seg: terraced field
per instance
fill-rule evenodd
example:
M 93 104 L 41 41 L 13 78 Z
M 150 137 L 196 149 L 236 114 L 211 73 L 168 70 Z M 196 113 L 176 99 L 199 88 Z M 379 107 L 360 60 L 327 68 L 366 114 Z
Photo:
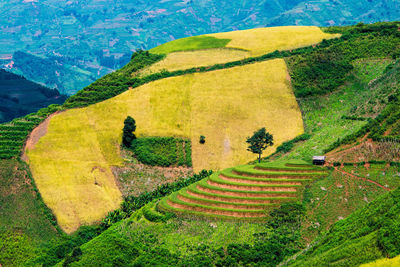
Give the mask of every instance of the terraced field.
M 189 186 L 162 199 L 157 207 L 161 210 L 168 211 L 183 215 L 197 215 L 217 218 L 234 219 L 261 219 L 267 215 L 267 211 L 278 206 L 283 202 L 290 201 L 294 201 L 300 198 L 304 185 L 327 174 L 326 170 L 322 168 L 313 166 L 301 161 L 289 161 L 285 163 L 264 163 L 253 165 L 245 165 L 227 169 L 220 172 L 215 173 L 209 177 Z
M 322 32 L 319 27 L 311 26 L 285 26 L 283 27 L 257 28 L 248 30 L 236 31 L 199 36 L 180 39 L 164 44 L 150 50 L 151 53 L 168 55 L 161 61 L 156 63 L 142 71 L 140 75 L 145 75 L 158 72 L 162 70 L 174 71 L 217 64 L 225 63 L 255 56 L 260 56 L 278 50 L 288 50 L 316 44 L 320 42 L 324 39 L 338 38 L 338 34 L 330 34 Z

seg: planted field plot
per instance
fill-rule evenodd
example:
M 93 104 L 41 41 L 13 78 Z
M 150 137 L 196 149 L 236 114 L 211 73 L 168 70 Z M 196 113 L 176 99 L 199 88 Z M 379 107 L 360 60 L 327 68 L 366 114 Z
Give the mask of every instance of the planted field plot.
M 304 185 L 311 182 L 315 179 L 328 175 L 322 167 L 315 167 L 302 162 L 287 162 L 285 163 L 263 163 L 255 165 L 248 165 L 227 169 L 213 174 L 207 178 L 189 186 L 162 199 L 159 204 L 159 209 L 172 212 L 183 215 L 187 214 L 229 219 L 247 219 L 262 218 L 267 215 L 268 210 L 278 207 L 283 202 L 297 200 L 300 196 Z
M 260 56 L 278 50 L 288 50 L 307 46 L 319 43 L 324 39 L 331 39 L 339 36 L 335 34 L 330 34 L 322 32 L 320 28 L 313 26 L 286 26 L 282 27 L 260 28 L 248 30 L 219 33 L 180 39 L 159 46 L 150 50 L 151 53 L 160 54 L 167 54 L 166 58 L 145 69 L 141 74 L 145 75 L 162 71 L 163 69 L 170 71 L 187 69 L 197 67 L 207 66 L 239 60 L 254 56 Z
M 140 137 L 147 136 L 172 136 L 191 139 L 192 147 L 192 159 L 194 170 L 211 169 L 217 170 L 245 163 L 257 157 L 246 150 L 246 137 L 251 135 L 257 128 L 266 127 L 274 136 L 276 145 L 293 138 L 303 132 L 302 118 L 288 80 L 285 61 L 278 59 L 234 68 L 165 79 L 150 83 L 124 93 L 113 98 L 85 108 L 69 110 L 51 117 L 47 132 L 27 154 L 34 177 L 46 203 L 55 213 L 61 226 L 68 231 L 72 231 L 84 223 L 90 223 L 100 219 L 109 211 L 119 206 L 120 195 L 109 166 L 122 165 L 123 161 L 119 153 L 124 118 L 129 115 L 135 118 L 137 126 L 136 134 Z M 205 135 L 206 144 L 199 144 L 199 135 Z M 275 146 L 264 152 L 267 154 L 275 151 Z

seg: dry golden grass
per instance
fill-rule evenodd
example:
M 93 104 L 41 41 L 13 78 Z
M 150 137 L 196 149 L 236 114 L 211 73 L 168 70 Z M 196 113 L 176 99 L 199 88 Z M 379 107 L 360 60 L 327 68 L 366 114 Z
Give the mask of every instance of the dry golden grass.
M 316 44 L 320 42 L 324 39 L 330 39 L 340 36 L 336 34 L 329 34 L 322 32 L 319 27 L 311 26 L 286 26 L 282 27 L 259 28 L 255 29 L 205 35 L 199 37 L 205 37 L 209 36 L 220 39 L 232 39 L 224 48 L 217 48 L 200 50 L 173 52 L 168 54 L 165 59 L 154 64 L 140 73 L 140 75 L 146 75 L 164 70 L 170 71 L 187 69 L 195 67 L 210 66 L 216 64 L 225 63 L 242 59 L 253 56 L 258 56 L 272 52 L 276 50 L 288 50 Z M 176 50 L 184 50 L 187 48 L 196 49 L 196 47 L 191 48 L 190 44 L 192 39 L 196 43 L 196 37 L 180 39 L 169 43 Z M 152 49 L 155 52 L 164 52 L 160 46 Z
M 216 64 L 229 62 L 243 59 L 249 56 L 249 52 L 243 50 L 222 48 L 217 48 L 215 49 L 211 49 L 192 51 L 179 52 L 175 52 L 168 54 L 166 58 L 161 61 L 154 64 L 140 73 L 142 76 L 150 74 L 159 72 L 163 70 L 171 71 L 189 69 L 195 67 L 210 66 Z
M 169 136 L 190 137 L 192 141 L 192 150 L 193 166 L 196 171 L 203 169 L 221 169 L 245 163 L 257 157 L 246 150 L 245 138 L 261 127 L 266 127 L 274 136 L 276 145 L 293 138 L 303 132 L 303 127 L 301 114 L 289 83 L 287 70 L 284 60 L 276 59 L 268 61 L 217 71 L 180 76 L 156 81 L 126 92 L 106 101 L 84 108 L 69 110 L 53 117 L 50 122 L 47 134 L 41 138 L 34 148 L 26 153 L 35 179 L 46 204 L 53 210 L 62 228 L 69 233 L 84 223 L 91 223 L 102 218 L 108 211 L 118 207 L 121 197 L 109 166 L 123 164 L 119 153 L 123 122 L 128 114 L 137 120 L 137 136 Z M 200 134 L 206 136 L 206 142 L 203 146 L 198 143 Z M 265 154 L 273 152 L 275 147 L 269 149 Z
M 320 28 L 315 26 L 285 26 L 281 27 L 258 28 L 247 30 L 212 34 L 208 35 L 219 39 L 232 39 L 226 46 L 228 48 L 235 48 L 248 50 L 252 56 L 259 56 L 277 50 L 288 50 L 298 48 L 315 44 L 320 42 L 324 39 L 329 39 L 338 37 L 340 35 L 334 34 L 323 33 Z
M 373 262 L 365 264 L 360 265 L 360 267 L 391 267 L 400 266 L 400 255 L 391 259 L 386 258 L 377 260 Z

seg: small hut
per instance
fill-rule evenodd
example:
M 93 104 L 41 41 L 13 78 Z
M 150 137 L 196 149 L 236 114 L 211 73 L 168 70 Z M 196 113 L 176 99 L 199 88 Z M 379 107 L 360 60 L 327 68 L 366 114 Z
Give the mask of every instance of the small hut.
M 324 156 L 313 156 L 313 164 L 316 165 L 324 165 L 326 160 L 326 157 Z

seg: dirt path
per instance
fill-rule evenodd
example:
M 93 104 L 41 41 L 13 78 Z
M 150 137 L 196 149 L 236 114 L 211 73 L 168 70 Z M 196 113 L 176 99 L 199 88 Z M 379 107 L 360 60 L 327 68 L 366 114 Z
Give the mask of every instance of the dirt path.
M 26 162 L 28 161 L 28 157 L 26 155 L 26 151 L 29 150 L 34 149 L 35 146 L 42 136 L 43 137 L 47 132 L 48 126 L 52 117 L 62 112 L 59 111 L 52 114 L 48 117 L 33 130 L 29 135 L 27 140 L 26 140 L 21 159 Z
M 390 189 L 372 180 L 359 176 L 357 176 L 346 171 L 338 168 L 339 167 L 334 167 L 336 171 L 337 171 L 345 175 L 347 175 L 351 177 L 356 179 L 361 180 L 374 184 L 379 187 L 387 191 L 390 191 Z
M 257 184 L 266 185 L 271 184 L 276 185 L 276 184 L 292 186 L 290 185 L 300 185 L 303 183 L 299 182 L 295 181 L 296 182 L 290 181 L 266 181 L 254 179 L 248 179 L 250 180 L 245 179 L 235 178 L 230 177 L 220 174 L 219 173 L 219 177 L 223 180 L 231 182 L 245 183 L 250 184 Z
M 295 192 L 297 188 L 291 187 L 281 187 L 253 186 L 242 185 L 226 184 L 215 182 L 216 181 L 206 180 L 209 185 L 218 187 L 224 189 L 242 190 L 247 191 L 257 191 L 255 192 L 265 191 L 290 192 Z
M 212 200 L 229 202 L 233 203 L 250 204 L 264 204 L 275 203 L 279 203 L 282 201 L 280 200 L 273 200 L 265 199 L 267 200 L 251 199 L 233 198 L 225 197 L 225 198 L 221 196 L 220 197 L 216 196 L 203 195 L 201 194 L 195 193 L 189 190 L 187 190 L 186 193 L 192 196 L 204 199 Z

